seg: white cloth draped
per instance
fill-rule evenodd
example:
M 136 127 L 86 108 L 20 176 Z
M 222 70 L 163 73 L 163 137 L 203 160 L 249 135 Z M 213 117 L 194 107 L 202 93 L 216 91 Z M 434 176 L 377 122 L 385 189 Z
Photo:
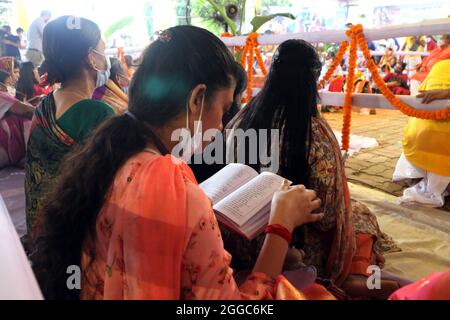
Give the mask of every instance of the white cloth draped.
M 10 218 L 9 214 L 2 197 L 0 195 L 0 300 L 42 300 L 43 297 L 17 233 Z
M 407 160 L 403 152 L 396 166 L 393 177 L 393 181 L 397 182 L 408 179 L 423 179 L 415 185 L 404 190 L 403 196 L 399 198 L 399 203 L 403 204 L 414 203 L 432 207 L 442 207 L 445 203 L 445 198 L 448 194 L 446 190 L 450 183 L 450 177 L 441 176 L 424 170 L 415 166 Z

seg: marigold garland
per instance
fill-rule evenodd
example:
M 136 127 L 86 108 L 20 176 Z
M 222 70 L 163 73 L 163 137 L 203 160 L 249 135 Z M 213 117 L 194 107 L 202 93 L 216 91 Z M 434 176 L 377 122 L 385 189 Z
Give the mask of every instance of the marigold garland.
M 389 102 L 392 105 L 402 112 L 404 114 L 408 116 L 428 120 L 445 120 L 450 118 L 450 108 L 443 109 L 441 110 L 431 111 L 416 109 L 412 107 L 405 103 L 395 96 L 392 92 L 387 86 L 380 74 L 376 65 L 371 57 L 370 52 L 368 48 L 366 41 L 362 33 L 358 35 L 358 41 L 362 51 L 367 61 L 367 66 L 371 73 L 375 84 L 377 88 L 381 91 L 384 96 Z
M 408 105 L 396 97 L 388 87 L 379 73 L 378 68 L 371 56 L 368 45 L 363 33 L 363 26 L 359 24 L 351 27 L 346 33 L 350 40 L 350 52 L 348 73 L 345 94 L 344 111 L 342 137 L 342 149 L 348 151 L 350 143 L 351 113 L 352 102 L 357 55 L 358 46 L 360 47 L 366 60 L 366 64 L 372 75 L 374 83 L 388 101 L 392 105 L 406 115 L 412 117 L 429 120 L 445 120 L 450 118 L 450 108 L 434 111 L 429 111 L 416 109 Z M 335 70 L 342 60 L 345 53 L 349 45 L 347 41 L 343 41 L 340 46 L 339 50 L 329 70 L 319 84 L 319 88 L 323 88 L 324 84 L 329 81 Z
M 247 93 L 246 102 L 248 102 L 251 100 L 253 92 L 253 74 L 254 54 L 254 48 L 249 48 L 248 59 L 248 68 L 247 72 L 248 76 L 248 80 L 246 92 Z
M 124 49 L 123 47 L 119 47 L 118 49 L 117 58 L 122 62 L 123 66 L 125 69 L 125 71 L 130 78 L 132 75 L 132 73 L 127 64 L 125 57 Z
M 319 83 L 319 89 L 324 87 L 325 83 L 329 81 L 342 60 L 349 46 L 350 47 L 349 66 L 345 92 L 344 111 L 342 135 L 342 149 L 348 151 L 350 143 L 350 138 L 352 101 L 354 90 L 354 83 L 357 58 L 357 50 L 359 45 L 366 60 L 366 64 L 372 75 L 374 83 L 388 101 L 392 105 L 406 115 L 412 117 L 429 120 L 445 120 L 450 118 L 450 107 L 442 110 L 432 111 L 422 110 L 416 109 L 408 105 L 396 97 L 388 87 L 379 73 L 378 66 L 374 63 L 369 50 L 368 45 L 363 33 L 363 26 L 359 24 L 351 27 L 346 33 L 351 42 L 342 41 L 338 52 L 330 67 L 324 77 Z M 235 49 L 241 52 L 241 57 L 240 64 L 247 70 L 248 78 L 247 95 L 244 99 L 244 103 L 250 101 L 253 89 L 253 65 L 255 56 L 263 74 L 267 76 L 267 70 L 264 64 L 262 56 L 258 46 L 258 34 L 255 32 L 248 36 L 244 47 L 235 47 Z M 224 33 L 222 37 L 232 37 L 233 35 L 229 33 Z M 388 50 L 385 56 L 389 56 Z
M 343 118 L 342 141 L 342 149 L 348 152 L 350 144 L 350 132 L 352 112 L 352 100 L 354 89 L 355 72 L 357 63 L 357 42 L 356 35 L 349 31 L 348 35 L 351 39 L 350 43 L 350 47 L 349 66 L 347 79 L 346 84 L 346 94 L 343 108 L 344 114 Z
M 340 46 L 335 58 L 332 63 L 330 67 L 327 71 L 325 75 L 319 84 L 319 88 L 323 88 L 325 84 L 326 83 L 330 80 L 336 69 L 340 64 L 346 52 L 349 45 L 348 41 L 343 41 Z
M 253 67 L 255 56 L 257 61 L 263 75 L 266 76 L 267 74 L 267 69 L 264 63 L 261 52 L 258 47 L 259 46 L 258 39 L 258 33 L 254 32 L 247 37 L 245 47 L 234 47 L 241 55 L 240 63 L 243 68 L 247 70 L 248 82 L 246 93 L 246 97 L 243 98 L 243 102 L 248 102 L 252 98 L 253 88 Z M 223 33 L 222 36 L 225 37 L 233 37 L 232 33 Z

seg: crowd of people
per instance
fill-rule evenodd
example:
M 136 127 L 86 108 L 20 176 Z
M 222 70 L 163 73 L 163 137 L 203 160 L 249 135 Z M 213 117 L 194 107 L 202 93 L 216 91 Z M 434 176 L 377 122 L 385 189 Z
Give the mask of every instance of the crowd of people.
M 405 132 L 403 140 L 403 152 L 396 167 L 393 177 L 394 182 L 405 184 L 408 188 L 404 191 L 404 195 L 399 199 L 400 203 L 414 203 L 434 207 L 442 207 L 445 203 L 445 198 L 448 194 L 450 181 L 450 172 L 448 166 L 450 155 L 448 144 L 450 128 L 448 121 L 434 121 L 411 118 Z M 407 37 L 402 48 L 395 39 L 379 42 L 377 47 L 373 42 L 368 45 L 374 51 L 387 52 L 384 56 L 372 58 L 378 63 L 380 73 L 388 87 L 396 95 L 425 96 L 424 102 L 428 103 L 434 100 L 434 96 L 441 98 L 447 96 L 447 91 L 450 87 L 449 63 L 450 59 L 450 35 L 444 34 L 437 38 L 430 36 Z M 365 71 L 365 61 L 362 57 L 358 62 L 358 69 L 355 81 L 355 93 L 380 93 L 379 89 L 372 84 L 371 75 Z M 344 92 L 348 60 L 347 56 L 341 63 L 327 89 L 332 92 Z M 323 54 L 325 66 L 331 65 L 336 54 L 336 48 L 332 46 Z M 410 52 L 424 52 L 428 52 L 427 56 L 415 56 Z M 404 56 L 396 56 L 395 52 L 399 50 L 410 53 Z M 328 111 L 342 108 L 326 106 L 323 110 Z M 438 92 L 425 94 L 434 90 Z
M 108 58 L 98 24 L 80 17 L 80 28 L 67 28 L 68 15 L 51 20 L 51 14 L 45 10 L 29 29 L 26 62 L 20 63 L 15 56 L 1 58 L 5 66 L 0 73 L 0 110 L 3 122 L 10 126 L 4 142 L 0 131 L 1 151 L 6 165 L 24 164 L 28 235 L 24 242 L 41 289 L 47 299 L 330 299 L 410 299 L 419 294 L 428 298 L 448 298 L 448 292 L 423 293 L 444 285 L 450 288 L 450 274 L 446 273 L 432 279 L 422 287 L 383 272 L 380 291 L 367 288 L 368 267 L 372 265 L 384 266 L 384 253 L 398 250 L 394 241 L 381 231 L 374 214 L 363 204 L 351 200 L 339 144 L 318 109 L 317 83 L 322 69 L 321 57 L 313 46 L 302 40 L 287 40 L 277 50 L 266 81 L 260 93 L 244 108 L 240 102 L 247 83 L 246 73 L 220 39 L 206 30 L 192 26 L 176 26 L 165 31 L 142 53 L 137 69 L 123 59 Z M 178 142 L 172 140 L 173 131 L 181 127 L 197 133 L 200 120 L 203 132 L 209 129 L 277 129 L 281 131 L 278 174 L 287 179 L 273 197 L 269 225 L 266 232 L 253 241 L 248 241 L 218 223 L 209 200 L 197 184 L 221 169 L 220 165 L 189 165 L 172 157 L 171 151 Z M 82 290 L 70 290 L 67 286 L 67 267 L 76 265 L 82 268 Z M 304 265 L 315 267 L 318 279 L 298 289 L 293 286 L 305 272 Z M 400 90 L 406 80 L 396 71 L 390 78 L 393 90 Z M 250 274 L 237 285 L 234 271 Z M 259 158 L 257 164 L 247 163 L 260 172 L 265 168 Z M 404 70 L 404 63 L 398 62 L 392 67 Z M 189 140 L 191 148 L 196 149 L 195 143 Z
M 368 45 L 370 50 L 378 53 L 372 57 L 379 68 L 379 72 L 393 93 L 397 95 L 417 95 L 419 86 L 424 80 L 434 64 L 438 61 L 450 58 L 450 52 L 448 46 L 450 42 L 446 34 L 439 38 L 431 36 L 413 36 L 405 38 L 403 46 L 401 48 L 398 39 L 391 39 L 375 42 L 371 41 Z M 367 68 L 365 59 L 361 56 L 357 61 L 358 71 L 358 76 L 354 82 L 358 82 L 362 81 L 367 86 L 355 86 L 355 93 L 381 93 L 372 81 L 372 76 Z M 336 71 L 330 84 L 328 89 L 333 92 L 342 92 L 345 87 L 345 81 L 348 65 L 349 56 L 347 55 Z M 335 45 L 325 46 L 321 46 L 322 58 L 326 71 L 326 67 L 331 65 L 336 55 L 338 49 Z M 426 56 L 418 55 L 414 55 L 414 52 L 428 52 Z M 408 54 L 400 55 L 397 52 L 408 52 Z

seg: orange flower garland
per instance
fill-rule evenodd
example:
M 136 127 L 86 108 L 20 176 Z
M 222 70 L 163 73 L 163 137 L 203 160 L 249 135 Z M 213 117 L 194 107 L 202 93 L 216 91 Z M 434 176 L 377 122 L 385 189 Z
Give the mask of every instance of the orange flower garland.
M 267 70 L 263 60 L 262 55 L 259 49 L 260 48 L 255 47 L 254 51 L 257 59 L 259 67 L 260 66 L 262 74 L 265 76 L 267 76 Z
M 382 92 L 383 96 L 388 100 L 390 104 L 394 106 L 404 114 L 408 116 L 428 120 L 445 120 L 450 118 L 450 108 L 434 111 L 420 110 L 412 107 L 403 102 L 395 96 L 392 92 L 387 86 L 383 79 L 379 73 L 378 69 L 374 62 L 371 58 L 370 52 L 368 48 L 367 43 L 361 31 L 357 36 L 359 44 L 367 61 L 367 66 L 372 74 L 373 80 L 378 89 Z
M 253 74 L 254 54 L 254 48 L 250 48 L 249 50 L 248 59 L 248 68 L 247 72 L 248 76 L 248 82 L 246 92 L 247 93 L 246 102 L 248 102 L 251 100 L 253 92 Z
M 246 92 L 246 96 L 243 100 L 248 103 L 252 97 L 253 89 L 253 70 L 254 58 L 255 56 L 263 74 L 265 77 L 267 74 L 267 70 L 265 65 L 260 51 L 258 47 L 259 45 L 258 40 L 258 33 L 254 32 L 247 37 L 245 46 L 243 49 L 242 55 L 240 63 L 244 69 L 247 69 L 248 83 Z
M 330 67 L 327 71 L 325 75 L 319 84 L 319 88 L 323 88 L 326 82 L 328 82 L 341 62 L 344 56 L 349 45 L 348 41 L 343 41 L 341 44 L 338 52 Z
M 373 60 L 366 40 L 363 34 L 363 28 L 360 24 L 351 27 L 346 34 L 351 40 L 350 45 L 349 69 L 348 73 L 345 94 L 344 111 L 342 137 L 342 149 L 348 152 L 350 141 L 351 111 L 356 65 L 358 44 L 361 49 L 366 60 L 366 64 L 372 75 L 374 83 L 388 101 L 392 105 L 406 115 L 412 117 L 429 120 L 443 120 L 450 119 L 450 108 L 434 111 L 429 111 L 416 109 L 406 104 L 396 97 L 388 87 L 379 73 L 378 68 Z M 329 81 L 336 68 L 342 60 L 346 50 L 349 45 L 347 41 L 343 41 L 335 58 L 329 70 L 319 84 L 319 88 L 323 87 L 325 83 Z
M 131 77 L 132 75 L 131 69 L 130 71 L 126 62 L 125 56 L 124 49 L 123 47 L 119 47 L 118 50 L 117 57 L 122 63 L 124 67 L 127 74 Z
M 346 34 L 350 39 L 350 45 L 347 40 L 342 42 L 338 52 L 329 69 L 319 84 L 319 88 L 322 88 L 331 78 L 344 56 L 348 47 L 350 46 L 349 69 L 348 73 L 345 94 L 344 111 L 342 137 L 342 149 L 348 151 L 350 143 L 351 114 L 352 100 L 354 89 L 354 83 L 357 58 L 357 50 L 359 46 L 363 52 L 367 66 L 371 73 L 376 86 L 387 100 L 395 107 L 407 116 L 430 120 L 443 120 L 450 119 L 450 108 L 434 111 L 419 110 L 411 107 L 396 97 L 389 89 L 379 73 L 378 68 L 372 58 L 365 38 L 363 34 L 363 28 L 361 24 L 350 27 Z M 252 96 L 253 80 L 253 64 L 255 55 L 263 74 L 267 76 L 267 70 L 264 64 L 258 45 L 258 33 L 252 33 L 247 38 L 245 47 L 241 48 L 237 47 L 242 53 L 240 64 L 247 70 L 248 78 L 247 97 L 243 100 L 249 102 Z M 223 34 L 224 38 L 234 36 L 231 34 Z M 387 51 L 385 56 L 391 56 Z
M 351 39 L 350 44 L 349 66 L 348 73 L 346 83 L 346 92 L 344 104 L 343 108 L 344 114 L 343 118 L 342 141 L 342 149 L 348 152 L 350 144 L 350 132 L 352 112 L 352 100 L 354 89 L 355 72 L 357 64 L 357 41 L 356 36 L 351 29 L 347 34 Z

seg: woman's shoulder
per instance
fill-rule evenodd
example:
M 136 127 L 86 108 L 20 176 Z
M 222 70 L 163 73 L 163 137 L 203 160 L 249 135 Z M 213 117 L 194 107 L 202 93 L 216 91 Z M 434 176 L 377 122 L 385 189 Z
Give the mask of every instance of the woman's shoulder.
M 77 141 L 83 140 L 95 127 L 108 118 L 114 116 L 114 112 L 110 106 L 101 101 L 89 100 L 83 100 L 76 103 L 59 118 L 58 122 L 62 129 L 68 133 L 73 138 Z
M 211 202 L 199 186 L 190 168 L 185 162 L 170 155 L 163 156 L 155 152 L 146 151 L 142 151 L 128 160 L 117 176 L 122 185 L 129 177 L 140 187 L 141 192 L 147 193 L 151 190 L 157 189 L 159 193 L 164 193 L 164 197 L 170 194 L 177 194 L 179 199 L 185 193 L 190 219 L 196 220 L 200 218 L 204 212 L 211 208 Z
M 10 103 L 14 103 L 18 101 L 16 98 L 5 92 L 0 91 L 0 98 L 2 101 L 2 102 L 4 101 Z
M 207 198 L 201 189 L 190 167 L 183 161 L 171 155 L 164 156 L 151 152 L 145 151 L 140 153 L 131 159 L 130 164 L 134 167 L 137 163 L 146 174 L 153 178 L 159 177 L 163 179 L 164 183 L 172 185 L 175 180 L 182 181 L 187 193 L 188 198 L 200 199 L 202 203 Z
M 82 112 L 91 114 L 93 113 L 110 114 L 114 114 L 113 109 L 106 103 L 102 101 L 90 99 L 86 99 L 78 102 L 73 105 L 69 110 L 71 110 L 74 112 Z

